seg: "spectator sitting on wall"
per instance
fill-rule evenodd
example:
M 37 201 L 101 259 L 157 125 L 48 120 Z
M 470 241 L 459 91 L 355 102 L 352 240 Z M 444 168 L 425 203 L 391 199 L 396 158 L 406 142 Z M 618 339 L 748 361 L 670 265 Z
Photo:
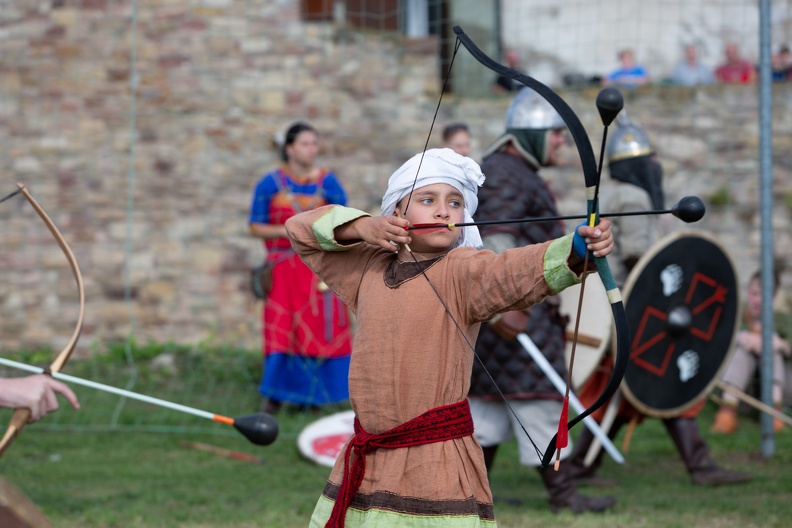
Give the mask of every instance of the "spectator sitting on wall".
M 715 70 L 715 77 L 718 82 L 728 84 L 745 84 L 754 82 L 756 78 L 756 70 L 753 64 L 749 61 L 741 58 L 737 45 L 734 43 L 728 43 L 723 50 L 727 60 Z
M 772 67 L 773 71 L 772 75 L 773 81 L 784 81 L 792 79 L 792 53 L 787 45 L 783 44 L 780 48 L 778 53 L 773 55 L 772 60 Z
M 523 87 L 523 84 L 500 73 L 495 80 L 492 86 L 492 90 L 497 93 L 504 93 L 518 90 Z M 515 50 L 509 50 L 504 57 L 505 65 L 514 70 L 521 71 L 519 56 Z
M 608 75 L 605 79 L 605 85 L 616 85 L 625 88 L 635 88 L 649 83 L 650 79 L 649 75 L 644 67 L 635 63 L 634 52 L 630 49 L 623 49 L 617 54 L 620 62 L 620 67 Z
M 714 81 L 714 76 L 712 70 L 701 63 L 698 58 L 698 51 L 696 45 L 687 45 L 684 49 L 684 59 L 677 64 L 672 74 L 672 83 L 687 86 L 691 86 L 707 84 L 712 84 Z

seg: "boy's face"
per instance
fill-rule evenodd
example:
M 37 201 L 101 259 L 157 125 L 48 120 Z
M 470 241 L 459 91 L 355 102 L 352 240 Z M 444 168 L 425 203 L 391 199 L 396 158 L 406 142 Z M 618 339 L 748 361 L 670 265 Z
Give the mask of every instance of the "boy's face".
M 409 206 L 407 208 L 407 196 L 398 204 L 394 212 L 395 216 L 402 217 L 406 206 L 407 212 L 406 218 L 412 225 L 431 223 L 461 223 L 464 219 L 464 200 L 462 195 L 457 189 L 450 185 L 442 183 L 437 183 L 418 188 L 413 192 Z M 443 252 L 451 248 L 457 241 L 461 233 L 461 228 L 450 229 L 444 228 L 420 229 L 411 232 L 412 242 L 410 246 L 414 251 L 430 253 Z

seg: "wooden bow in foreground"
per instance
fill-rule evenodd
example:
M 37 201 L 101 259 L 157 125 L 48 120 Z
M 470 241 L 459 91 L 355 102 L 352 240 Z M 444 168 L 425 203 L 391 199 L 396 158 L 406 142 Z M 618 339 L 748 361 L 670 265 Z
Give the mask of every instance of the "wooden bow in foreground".
M 79 295 L 79 311 L 75 328 L 69 341 L 63 350 L 59 352 L 46 371 L 51 372 L 59 372 L 69 360 L 80 336 L 83 325 L 85 306 L 85 296 L 82 276 L 76 258 L 56 226 L 43 209 L 32 196 L 23 184 L 17 183 L 19 190 L 33 207 L 55 238 L 68 261 L 76 281 Z M 0 458 L 29 421 L 31 414 L 30 409 L 24 408 L 15 410 L 0 443 Z

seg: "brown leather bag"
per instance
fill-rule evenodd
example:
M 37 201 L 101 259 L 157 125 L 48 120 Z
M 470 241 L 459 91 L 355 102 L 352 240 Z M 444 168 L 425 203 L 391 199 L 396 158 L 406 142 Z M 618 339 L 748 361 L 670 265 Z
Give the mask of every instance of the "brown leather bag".
M 252 290 L 256 298 L 263 300 L 267 298 L 272 289 L 273 282 L 272 273 L 274 265 L 274 261 L 265 261 L 263 264 L 256 266 L 251 269 L 251 284 Z

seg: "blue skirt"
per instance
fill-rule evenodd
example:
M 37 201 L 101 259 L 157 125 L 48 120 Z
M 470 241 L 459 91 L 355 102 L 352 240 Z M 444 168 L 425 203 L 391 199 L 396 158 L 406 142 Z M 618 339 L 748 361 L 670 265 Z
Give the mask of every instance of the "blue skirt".
M 334 358 L 317 358 L 278 353 L 273 353 L 266 357 L 263 368 L 263 375 L 258 392 L 263 396 L 281 402 L 288 402 L 303 405 L 321 405 L 349 400 L 348 379 L 350 355 Z

